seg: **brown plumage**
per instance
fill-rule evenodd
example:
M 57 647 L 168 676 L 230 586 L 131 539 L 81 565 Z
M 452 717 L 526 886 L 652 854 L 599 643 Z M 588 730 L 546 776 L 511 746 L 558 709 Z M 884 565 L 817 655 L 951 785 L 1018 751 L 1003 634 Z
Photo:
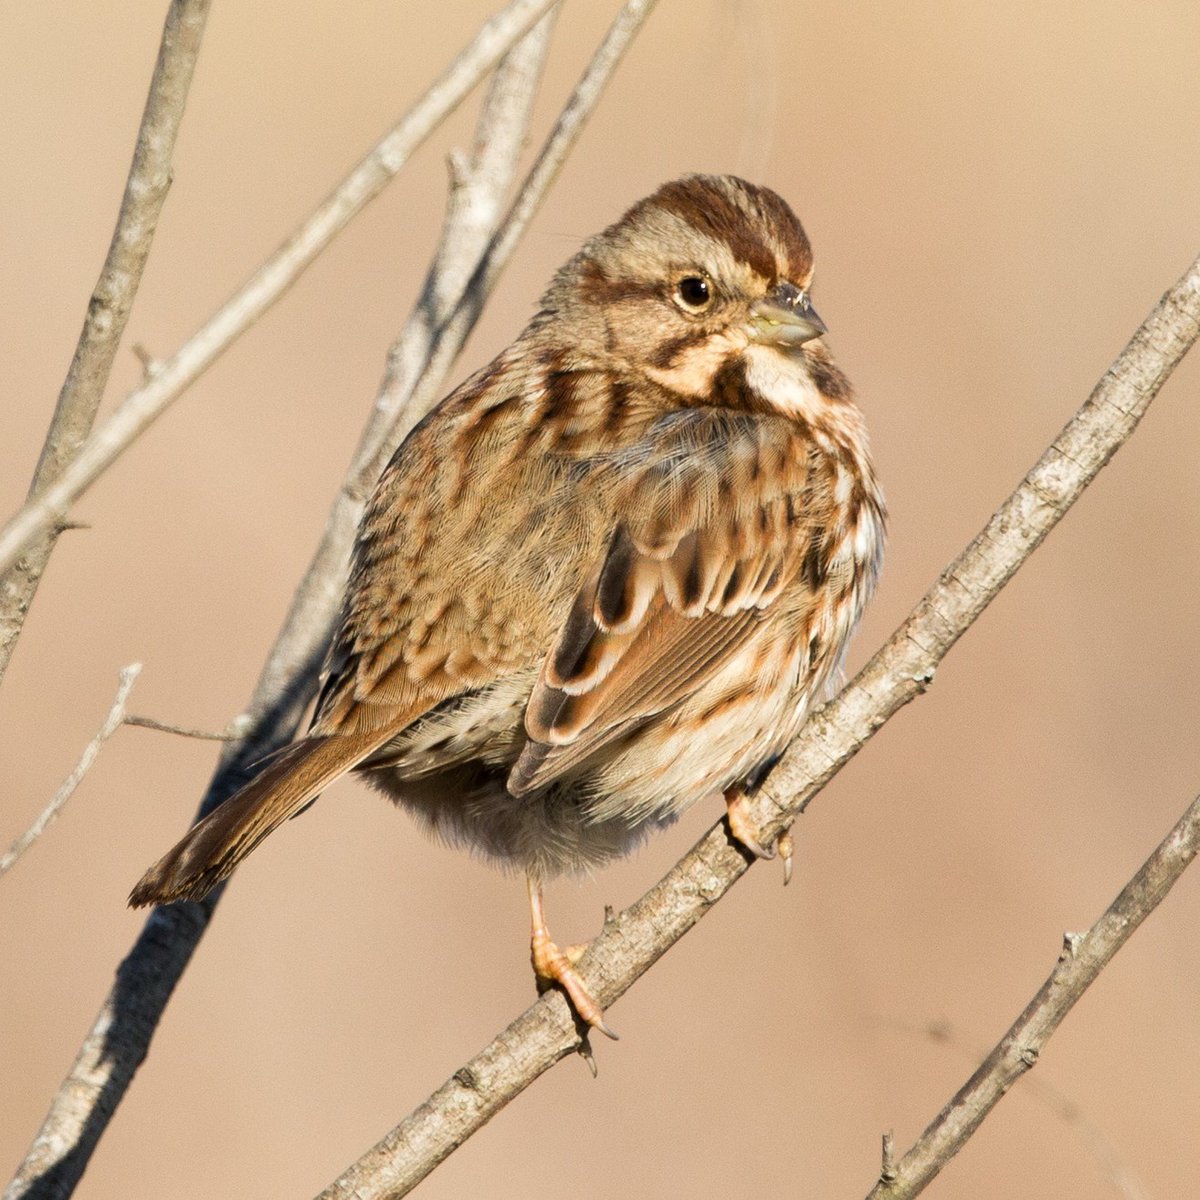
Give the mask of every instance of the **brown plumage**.
M 724 793 L 746 845 L 762 851 L 736 815 L 737 799 L 791 739 L 840 666 L 847 640 L 874 585 L 882 553 L 884 510 L 852 391 L 820 340 L 826 329 L 809 304 L 812 252 L 799 222 L 777 194 L 731 177 L 693 176 L 665 185 L 588 243 L 560 270 L 522 336 L 421 421 L 385 469 L 363 519 L 325 683 L 309 735 L 267 762 L 259 776 L 197 826 L 138 882 L 132 904 L 201 897 L 273 829 L 341 774 L 354 768 L 445 836 L 527 871 L 533 909 L 535 970 L 563 985 L 583 1019 L 607 1031 L 602 1015 L 544 929 L 539 889 L 545 877 L 611 860 L 704 794 Z

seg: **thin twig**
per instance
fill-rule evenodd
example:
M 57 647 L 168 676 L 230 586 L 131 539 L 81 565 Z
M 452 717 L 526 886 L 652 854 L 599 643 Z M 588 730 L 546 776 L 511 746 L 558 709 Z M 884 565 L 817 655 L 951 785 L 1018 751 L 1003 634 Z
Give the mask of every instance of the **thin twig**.
M 90 433 L 137 292 L 171 180 L 171 161 L 204 30 L 211 0 L 171 0 L 115 228 L 55 410 L 29 492 L 30 499 L 42 493 L 76 455 Z M 41 536 L 0 579 L 0 681 L 5 673 L 62 524 L 51 520 L 41 527 Z
M 124 718 L 123 724 L 154 730 L 193 739 L 229 742 L 238 740 L 244 736 L 249 722 L 245 716 L 236 718 L 223 731 L 211 731 L 177 725 L 161 721 L 154 718 L 138 715 L 129 715 Z
M 1084 1105 L 1043 1076 L 1029 1076 L 1021 1087 L 1026 1096 L 1046 1107 L 1078 1136 L 1104 1179 L 1123 1200 L 1149 1200 L 1145 1187 L 1104 1132 L 1091 1119 Z M 973 1052 L 962 1043 L 949 1023 L 943 1020 L 931 1021 L 921 1028 L 902 1021 L 890 1021 L 886 1024 L 896 1029 L 950 1048 L 973 1063 L 986 1056 L 978 1051 Z
M 0 878 L 4 875 L 41 836 L 45 830 L 57 817 L 94 763 L 103 745 L 124 721 L 126 703 L 130 692 L 143 666 L 136 662 L 122 669 L 119 676 L 119 686 L 111 708 L 101 727 L 85 748 L 76 766 L 62 783 L 49 803 L 25 833 L 20 836 L 0 859 Z
M 1135 428 L 1157 392 L 1200 333 L 1200 257 L 1155 308 L 1064 430 L 984 529 L 942 575 L 903 624 L 844 691 L 807 722 L 777 768 L 749 804 L 749 817 L 769 843 L 896 711 L 927 688 L 941 659 L 1030 555 Z M 379 1200 L 402 1196 L 542 1073 L 582 1045 L 566 999 L 556 989 L 545 994 L 323 1192 L 319 1200 Z M 715 904 L 749 868 L 751 856 L 730 841 L 723 823 L 717 825 L 646 895 L 606 925 L 576 967 L 601 1006 L 611 1005 Z
M 921 1193 L 965 1143 L 1004 1094 L 1037 1062 L 1043 1046 L 1073 1006 L 1144 920 L 1158 906 L 1200 849 L 1200 797 L 1196 799 L 1096 923 L 1084 934 L 1067 933 L 1055 967 L 1025 1010 L 963 1087 L 952 1098 L 909 1151 L 895 1165 L 891 1180 L 880 1180 L 868 1195 L 868 1200 L 906 1200 Z
M 5 1194 L 5 1200 L 36 1197 L 58 1200 L 71 1194 L 144 1056 L 163 1011 L 207 925 L 222 889 L 217 889 L 202 903 L 178 904 L 154 910 L 133 948 L 118 970 L 115 984 L 105 1001 L 24 1162 Z M 336 505 L 317 557 L 307 573 L 261 675 L 248 710 L 254 724 L 245 739 L 225 751 L 200 808 L 205 813 L 231 793 L 252 773 L 254 760 L 291 738 L 313 689 L 318 666 L 341 593 L 346 559 L 357 519 L 350 507 Z M 536 85 L 536 72 L 530 73 L 528 60 L 509 58 L 504 69 L 525 72 L 529 88 Z M 500 91 L 494 89 L 488 103 L 502 103 Z M 479 127 L 486 130 L 489 117 L 484 113 Z M 514 168 L 519 145 L 512 146 Z
M 0 570 L 6 570 L 30 541 L 63 518 L 71 505 L 167 407 L 282 295 L 360 210 L 381 192 L 425 138 L 447 117 L 505 52 L 543 15 L 556 0 L 513 0 L 505 10 L 493 17 L 408 114 L 380 141 L 306 221 L 217 313 L 128 397 L 93 434 L 56 481 L 18 511 L 0 532 Z

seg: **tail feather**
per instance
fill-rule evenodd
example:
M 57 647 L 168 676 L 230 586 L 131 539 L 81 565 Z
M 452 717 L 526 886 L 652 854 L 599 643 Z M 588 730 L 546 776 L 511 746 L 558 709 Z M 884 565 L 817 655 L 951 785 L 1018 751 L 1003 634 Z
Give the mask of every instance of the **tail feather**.
M 323 789 L 367 755 L 381 738 L 331 735 L 308 737 L 281 750 L 256 777 L 194 826 L 182 840 L 146 872 L 130 894 L 129 903 L 135 907 L 203 897 L 217 884 L 228 877 L 239 863 L 276 828 L 311 802 Z

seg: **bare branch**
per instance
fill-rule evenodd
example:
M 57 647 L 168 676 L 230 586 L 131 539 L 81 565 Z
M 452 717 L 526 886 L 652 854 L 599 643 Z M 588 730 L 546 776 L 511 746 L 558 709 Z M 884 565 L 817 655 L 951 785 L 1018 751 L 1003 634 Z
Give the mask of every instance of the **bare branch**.
M 86 747 L 77 765 L 62 783 L 49 803 L 26 832 L 20 836 L 0 859 L 0 878 L 6 873 L 41 835 L 62 810 L 96 760 L 102 746 L 125 720 L 125 706 L 130 692 L 143 666 L 136 662 L 122 669 L 119 676 L 119 686 L 111 708 L 102 726 Z
M 117 221 L 107 256 L 92 296 L 69 370 L 63 384 L 30 489 L 29 498 L 35 497 L 60 475 L 90 434 L 137 291 L 171 181 L 171 160 L 203 34 L 211 0 L 171 0 Z M 2 681 L 62 524 L 51 520 L 41 527 L 41 538 L 0 579 L 0 677 Z
M 27 504 L 0 531 L 0 571 L 8 568 L 29 542 L 63 518 L 72 504 L 168 406 L 280 297 L 360 210 L 386 186 L 425 138 L 450 114 L 501 56 L 549 9 L 555 0 L 514 0 L 488 23 L 407 115 L 380 141 L 306 221 L 217 313 L 128 397 L 94 433 L 54 483 Z
M 881 1141 L 881 1163 L 880 1180 L 886 1180 L 895 1179 L 894 1148 L 894 1134 L 890 1130 L 882 1134 Z
M 1157 392 L 1200 333 L 1200 257 L 1155 308 L 1058 438 L 970 545 L 941 576 L 903 624 L 844 691 L 809 720 L 749 807 L 749 816 L 768 841 L 784 829 L 834 775 L 897 710 L 927 688 L 941 659 L 1054 527 L 1116 450 L 1129 438 Z M 319 1200 L 379 1200 L 402 1196 L 542 1073 L 583 1044 L 565 998 L 556 989 L 545 994 L 323 1192 Z M 723 823 L 717 825 L 645 896 L 605 925 L 577 966 L 593 997 L 607 1009 L 731 888 L 755 860 L 729 840 Z
M 921 1193 L 965 1143 L 1004 1094 L 1037 1062 L 1042 1048 L 1072 1007 L 1143 921 L 1158 906 L 1200 849 L 1200 801 L 1198 797 L 1096 923 L 1084 934 L 1066 933 L 1057 963 L 1033 999 L 991 1053 L 894 1168 L 891 1179 L 881 1179 L 868 1195 L 868 1200 L 906 1200 Z
M 5 1199 L 70 1196 L 145 1054 L 162 1013 L 204 930 L 223 889 L 217 889 L 203 901 L 154 909 L 130 953 L 118 969 L 116 981 L 82 1047 Z M 345 485 L 334 507 L 321 546 L 302 583 L 259 680 L 249 710 L 253 726 L 245 739 L 227 748 L 201 805 L 201 814 L 211 810 L 250 776 L 254 761 L 291 738 L 314 687 L 318 667 L 341 594 L 346 559 L 362 504 L 354 505 L 350 488 Z M 515 169 L 522 136 L 507 142 L 511 163 L 502 170 L 494 155 L 478 153 L 480 186 L 487 171 L 497 204 Z M 504 64 L 504 71 L 534 89 L 538 73 L 528 55 L 514 53 Z M 493 137 L 491 106 L 515 108 L 510 93 L 498 83 L 491 93 L 479 127 L 480 136 Z M 446 241 L 464 236 L 454 219 L 447 219 Z M 497 261 L 487 280 L 490 289 L 503 263 Z M 425 289 L 430 296 L 443 294 L 439 284 Z M 442 249 L 438 257 L 453 262 L 451 249 Z M 525 27 L 550 5 L 542 3 Z M 439 334 L 436 345 L 444 348 L 447 339 Z M 544 40 L 545 29 L 528 36 Z M 609 71 L 616 67 L 619 54 L 611 59 Z M 362 469 L 357 456 L 352 475 Z M 651 4 L 626 6 L 648 10 Z M 153 378 L 160 379 L 168 363 Z

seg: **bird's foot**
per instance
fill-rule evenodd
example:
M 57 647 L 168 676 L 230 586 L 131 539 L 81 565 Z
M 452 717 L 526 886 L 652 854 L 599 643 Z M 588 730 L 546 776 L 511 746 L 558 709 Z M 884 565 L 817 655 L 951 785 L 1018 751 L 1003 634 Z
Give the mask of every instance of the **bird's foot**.
M 527 882 L 531 916 L 531 958 L 539 993 L 554 985 L 562 987 L 578 1017 L 590 1027 L 597 1029 L 615 1041 L 619 1036 L 605 1023 L 603 1010 L 590 993 L 574 968 L 587 948 L 587 944 L 573 945 L 562 951 L 551 938 L 546 924 L 541 884 L 534 876 L 530 875 Z M 594 1072 L 594 1060 L 589 1064 Z
M 618 1040 L 618 1034 L 605 1022 L 603 1010 L 593 997 L 573 967 L 587 948 L 587 944 L 573 945 L 561 950 L 544 929 L 534 931 L 531 941 L 531 959 L 540 994 L 556 984 L 565 992 L 576 1014 L 589 1026 L 598 1030 L 613 1040 Z
M 763 845 L 757 828 L 751 820 L 748 812 L 749 802 L 747 795 L 739 789 L 734 789 L 725 795 L 729 828 L 733 838 L 750 853 L 761 860 L 775 859 L 777 852 L 783 862 L 785 887 L 792 877 L 794 847 L 790 829 L 786 829 L 778 836 L 775 846 L 769 847 Z

